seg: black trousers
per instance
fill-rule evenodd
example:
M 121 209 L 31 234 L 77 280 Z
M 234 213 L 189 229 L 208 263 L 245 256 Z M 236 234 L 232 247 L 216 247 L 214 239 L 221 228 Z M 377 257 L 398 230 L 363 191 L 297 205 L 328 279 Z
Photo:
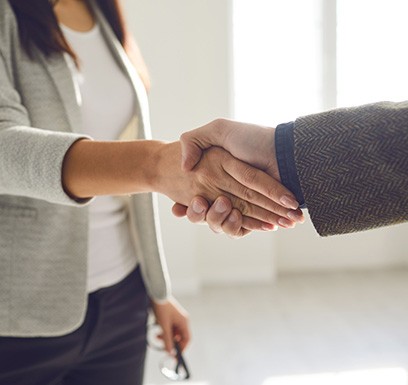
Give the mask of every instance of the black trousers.
M 146 331 L 148 299 L 139 269 L 137 269 L 117 285 L 102 289 L 90 294 L 85 321 L 79 329 L 65 336 L 45 338 L 20 338 L 0 337 L 0 385 L 142 385 L 146 350 Z

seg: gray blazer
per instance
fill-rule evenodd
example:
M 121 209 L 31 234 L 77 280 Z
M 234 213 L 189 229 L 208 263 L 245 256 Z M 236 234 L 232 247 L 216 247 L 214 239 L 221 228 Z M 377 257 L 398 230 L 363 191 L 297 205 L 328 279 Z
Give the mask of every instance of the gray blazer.
M 75 132 L 81 125 L 80 112 L 76 97 L 76 88 L 62 54 L 47 58 L 37 51 L 34 62 L 29 59 L 20 44 L 16 19 L 8 1 L 0 1 L 0 336 L 54 336 L 67 334 L 80 326 L 83 320 L 87 303 L 86 279 L 87 275 L 88 210 L 85 202 L 79 203 L 67 196 L 61 185 L 61 168 L 65 153 L 72 144 L 84 136 Z M 157 208 L 152 194 L 139 194 L 128 198 L 132 232 L 144 279 L 150 296 L 157 300 L 164 300 L 169 294 L 168 274 L 162 251 L 157 216 Z M 96 15 L 113 55 L 134 86 L 137 102 L 135 109 L 139 124 L 138 139 L 151 138 L 147 97 L 140 79 L 101 13 L 94 4 Z

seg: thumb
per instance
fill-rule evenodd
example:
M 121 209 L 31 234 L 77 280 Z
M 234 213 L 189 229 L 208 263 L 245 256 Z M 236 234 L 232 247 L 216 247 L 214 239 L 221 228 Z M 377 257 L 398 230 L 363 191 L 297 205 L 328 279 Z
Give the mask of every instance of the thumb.
M 182 169 L 185 171 L 190 171 L 200 160 L 203 150 L 204 150 L 212 146 L 217 146 L 224 147 L 223 144 L 228 133 L 231 129 L 230 121 L 223 119 L 218 119 L 201 127 L 182 134 L 180 138 L 182 155 Z
M 189 171 L 193 169 L 195 165 L 199 162 L 203 151 L 207 147 L 201 147 L 196 143 L 194 142 L 194 138 L 192 132 L 188 132 L 181 135 L 180 140 L 181 145 L 182 167 L 182 171 Z
M 187 215 L 187 207 L 181 204 L 177 203 L 175 203 L 172 207 L 172 212 L 174 216 L 179 217 L 183 217 Z

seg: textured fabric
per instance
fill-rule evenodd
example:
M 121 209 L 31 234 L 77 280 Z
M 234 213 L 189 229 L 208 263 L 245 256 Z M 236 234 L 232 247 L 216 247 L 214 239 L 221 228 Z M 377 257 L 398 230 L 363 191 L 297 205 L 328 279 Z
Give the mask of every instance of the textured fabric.
M 77 127 L 82 127 L 76 92 L 68 66 L 62 55 L 55 55 L 47 58 L 37 52 L 34 60 L 29 59 L 20 45 L 16 20 L 8 1 L 0 1 L 0 336 L 56 336 L 68 333 L 78 328 L 84 320 L 87 297 L 86 289 L 88 209 L 69 198 L 61 187 L 61 165 L 67 149 L 82 136 L 75 133 Z M 131 232 L 137 236 L 135 247 L 142 264 L 145 282 L 149 293 L 154 299 L 163 300 L 169 295 L 169 289 L 166 265 L 162 254 L 156 208 L 152 194 L 138 194 L 128 199 L 133 225 Z M 142 84 L 129 60 L 98 10 L 94 8 L 102 31 L 116 60 L 129 77 L 137 97 L 136 110 L 139 124 L 138 138 L 150 137 L 150 131 L 147 98 Z
M 352 108 L 338 109 L 318 114 L 302 117 L 296 120 L 294 132 L 295 150 L 295 160 L 304 197 L 314 225 L 319 234 L 324 236 L 354 232 L 408 221 L 408 102 L 397 103 L 383 102 Z
M 291 191 L 295 196 L 301 208 L 306 208 L 303 195 L 301 188 L 294 157 L 294 140 L 293 138 L 294 122 L 277 125 L 275 132 L 275 145 L 276 155 L 281 183 Z
M 63 337 L 33 338 L 0 337 L 0 384 L 5 385 L 142 385 L 146 347 L 146 332 L 148 300 L 139 269 L 135 271 L 118 284 L 89 295 L 88 307 L 84 323 L 78 330 Z

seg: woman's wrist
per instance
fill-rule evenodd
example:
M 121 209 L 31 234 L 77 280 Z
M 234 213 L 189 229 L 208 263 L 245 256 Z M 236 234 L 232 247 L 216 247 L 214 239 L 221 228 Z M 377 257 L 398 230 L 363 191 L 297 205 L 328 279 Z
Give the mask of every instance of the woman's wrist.
M 151 154 L 152 158 L 152 166 L 147 179 L 149 187 L 152 191 L 168 195 L 169 191 L 173 190 L 175 185 L 180 177 L 181 173 L 181 147 L 180 142 L 167 143 L 160 143 Z
M 101 142 L 82 140 L 73 144 L 66 154 L 62 175 L 62 183 L 65 189 L 73 196 L 77 198 L 83 198 L 98 195 L 120 195 L 156 191 L 157 177 L 157 159 L 161 157 L 160 153 L 166 146 L 164 142 L 148 140 L 117 142 Z

